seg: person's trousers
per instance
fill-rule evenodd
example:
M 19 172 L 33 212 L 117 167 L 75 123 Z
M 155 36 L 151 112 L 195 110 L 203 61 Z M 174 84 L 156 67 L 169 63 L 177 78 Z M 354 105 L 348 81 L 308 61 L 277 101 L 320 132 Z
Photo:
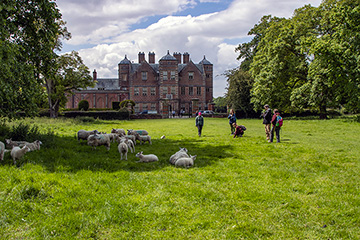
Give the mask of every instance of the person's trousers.
M 264 124 L 265 126 L 266 139 L 269 140 L 270 138 L 271 124 Z
M 204 126 L 200 125 L 197 125 L 198 131 L 198 135 L 201 136 L 202 128 Z
M 234 134 L 235 130 L 235 127 L 231 124 L 229 124 L 231 128 L 231 134 Z
M 273 142 L 274 134 L 275 131 L 276 137 L 277 142 L 280 142 L 280 127 L 274 126 L 272 126 L 270 134 L 270 141 L 268 142 Z

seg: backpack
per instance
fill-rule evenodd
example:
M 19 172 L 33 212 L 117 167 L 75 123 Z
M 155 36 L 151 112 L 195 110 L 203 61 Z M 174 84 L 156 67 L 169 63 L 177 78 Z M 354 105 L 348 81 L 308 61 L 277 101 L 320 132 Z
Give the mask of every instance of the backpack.
M 282 127 L 283 123 L 283 118 L 281 116 L 277 116 L 276 125 L 276 126 L 281 127 Z

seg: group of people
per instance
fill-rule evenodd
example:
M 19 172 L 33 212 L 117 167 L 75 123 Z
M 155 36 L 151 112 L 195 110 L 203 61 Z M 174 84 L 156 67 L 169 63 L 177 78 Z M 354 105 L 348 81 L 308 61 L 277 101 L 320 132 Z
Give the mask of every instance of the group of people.
M 274 139 L 274 133 L 276 136 L 276 141 L 280 143 L 280 130 L 283 123 L 282 118 L 278 109 L 274 109 L 273 114 L 272 113 L 269 105 L 265 103 L 264 107 L 265 111 L 262 113 L 261 117 L 263 117 L 263 123 L 265 126 L 266 139 L 271 143 Z M 234 135 L 233 138 L 242 137 L 246 128 L 244 125 L 237 125 L 236 121 L 237 121 L 235 113 L 233 109 L 230 109 L 229 116 L 228 114 L 229 123 L 231 130 L 231 134 Z M 204 119 L 200 111 L 198 113 L 195 120 L 195 124 L 198 129 L 198 136 L 201 137 L 202 130 L 204 123 Z

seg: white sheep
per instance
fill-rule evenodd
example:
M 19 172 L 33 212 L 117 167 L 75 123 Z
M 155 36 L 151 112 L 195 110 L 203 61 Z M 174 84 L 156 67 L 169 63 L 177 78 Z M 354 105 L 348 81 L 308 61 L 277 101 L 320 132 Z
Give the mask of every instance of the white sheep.
M 151 140 L 151 136 L 147 135 L 139 135 L 140 137 L 140 144 L 143 144 L 143 142 L 149 142 L 150 146 L 152 144 Z
M 34 142 L 30 143 L 27 142 L 23 145 L 26 145 L 30 150 L 31 151 L 40 150 L 40 145 L 43 143 L 39 140 L 35 140 Z M 21 145 L 20 146 L 21 148 Z
M 97 146 L 104 145 L 107 149 L 109 152 L 110 148 L 110 137 L 105 134 L 93 134 L 95 135 L 90 135 L 87 139 L 88 142 L 87 143 L 90 147 L 91 145 L 93 149 L 96 149 Z
M 157 156 L 153 154 L 143 155 L 143 152 L 140 152 L 136 154 L 136 158 L 137 157 L 141 160 L 137 161 L 138 163 L 143 162 L 147 163 L 148 162 L 152 162 L 157 161 L 159 160 Z
M 133 145 L 136 145 L 136 136 L 134 135 L 125 135 L 124 137 L 130 140 L 133 140 L 131 141 L 135 144 Z
M 30 151 L 29 146 L 28 148 L 25 144 L 25 146 L 21 148 L 16 146 L 12 148 L 11 153 L 10 153 L 15 165 L 16 165 L 16 160 L 22 158 L 25 154 L 26 152 Z
M 190 158 L 180 158 L 175 162 L 175 166 L 178 166 L 187 167 L 185 168 L 190 167 L 194 165 L 195 158 L 196 160 L 196 155 L 193 156 L 188 157 Z
M 127 131 L 129 132 L 126 134 L 130 135 L 134 133 L 135 132 L 141 135 L 148 135 L 148 132 L 145 130 L 138 130 L 128 129 Z
M 114 129 L 114 127 L 111 131 L 111 133 L 116 133 L 121 136 L 126 135 L 126 133 L 124 129 Z
M 87 140 L 90 135 L 99 134 L 99 131 L 97 130 L 88 131 L 84 130 L 79 130 L 77 133 L 77 138 L 80 143 L 80 139 L 85 140 Z
M 123 142 L 127 143 L 128 148 L 130 149 L 131 153 L 135 152 L 135 148 L 134 143 L 131 139 L 128 139 L 124 137 L 120 137 L 122 138 L 118 138 L 120 139 L 116 141 L 119 143 Z
M 14 141 L 10 138 L 11 139 L 5 139 L 5 140 L 7 147 L 11 149 L 16 146 L 18 147 L 22 147 L 26 144 L 24 143 L 28 143 L 25 141 Z
M 0 160 L 2 161 L 4 157 L 5 150 L 5 146 L 3 142 L 0 141 Z
M 120 143 L 118 146 L 118 150 L 120 154 L 121 158 L 122 161 L 123 157 L 124 156 L 125 156 L 125 160 L 127 160 L 128 147 L 127 142 L 127 138 L 125 141 Z
M 180 146 L 180 150 L 174 154 L 170 157 L 169 162 L 174 165 L 176 161 L 180 158 L 187 158 L 191 157 L 187 154 L 188 150 L 185 148 L 181 148 Z

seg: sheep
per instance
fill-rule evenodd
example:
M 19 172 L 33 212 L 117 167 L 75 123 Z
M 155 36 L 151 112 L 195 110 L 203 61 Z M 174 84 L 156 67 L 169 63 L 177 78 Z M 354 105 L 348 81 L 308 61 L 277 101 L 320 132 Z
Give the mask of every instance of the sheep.
M 118 150 L 120 154 L 121 158 L 122 161 L 123 157 L 124 156 L 125 156 L 125 160 L 127 160 L 128 147 L 127 142 L 128 140 L 126 139 L 125 141 L 120 143 L 118 146 Z
M 80 143 L 80 139 L 85 140 L 87 140 L 90 135 L 99 134 L 99 131 L 97 130 L 88 131 L 84 130 L 79 130 L 77 133 L 77 138 Z
M 139 135 L 140 137 L 140 144 L 144 144 L 142 143 L 147 141 L 148 143 L 149 141 L 150 146 L 152 144 L 151 140 L 151 136 L 147 135 Z
M 119 137 L 120 136 L 116 133 L 112 133 L 106 134 L 106 133 L 103 135 L 107 135 L 110 139 L 111 142 L 115 142 Z
M 114 129 L 114 127 L 111 131 L 111 133 L 117 133 L 117 134 L 122 136 L 125 135 L 126 135 L 126 133 L 124 129 Z
M 19 159 L 25 155 L 25 153 L 30 151 L 30 148 L 29 147 L 25 145 L 25 146 L 21 148 L 16 146 L 12 148 L 11 153 L 10 153 L 15 165 L 16 165 L 16 160 Z
M 18 147 L 22 147 L 26 144 L 24 143 L 28 143 L 25 141 L 14 141 L 10 138 L 11 139 L 5 139 L 5 140 L 7 147 L 11 149 L 16 146 Z
M 116 141 L 119 143 L 124 142 L 126 142 L 129 149 L 130 149 L 130 150 L 132 154 L 135 150 L 134 142 L 130 139 L 128 139 L 124 137 L 120 138 L 118 138 L 120 139 Z
M 136 136 L 134 135 L 125 135 L 124 137 L 128 139 L 133 140 L 131 141 L 135 144 L 133 145 L 136 145 Z
M 5 151 L 5 147 L 4 143 L 0 141 L 0 160 L 3 161 Z
M 101 134 L 93 134 L 95 135 L 90 135 L 87 139 L 88 142 L 87 143 L 90 147 L 91 145 L 93 149 L 96 149 L 97 146 L 104 145 L 107 149 L 109 152 L 110 148 L 110 140 L 109 136 Z
M 148 135 L 148 132 L 145 130 L 138 130 L 128 129 L 127 132 L 128 130 L 128 135 L 130 135 L 134 132 L 136 132 L 141 135 Z
M 190 167 L 194 165 L 194 162 L 196 158 L 196 155 L 192 156 L 191 157 L 191 154 L 189 158 L 180 158 L 175 162 L 175 166 L 181 166 L 186 168 Z
M 27 142 L 23 145 L 29 146 L 27 147 L 31 150 L 30 151 L 40 150 L 40 146 L 42 143 L 41 141 L 37 140 L 33 141 L 35 142 L 29 143 Z
M 180 158 L 189 158 L 189 155 L 187 154 L 188 150 L 185 148 L 181 148 L 180 146 L 180 150 L 174 154 L 170 157 L 169 162 L 174 165 L 176 161 Z
M 143 162 L 148 163 L 146 162 L 151 162 L 158 161 L 159 160 L 157 156 L 153 154 L 143 155 L 143 152 L 140 152 L 136 154 L 136 158 L 137 156 L 140 160 L 136 162 L 138 163 Z

